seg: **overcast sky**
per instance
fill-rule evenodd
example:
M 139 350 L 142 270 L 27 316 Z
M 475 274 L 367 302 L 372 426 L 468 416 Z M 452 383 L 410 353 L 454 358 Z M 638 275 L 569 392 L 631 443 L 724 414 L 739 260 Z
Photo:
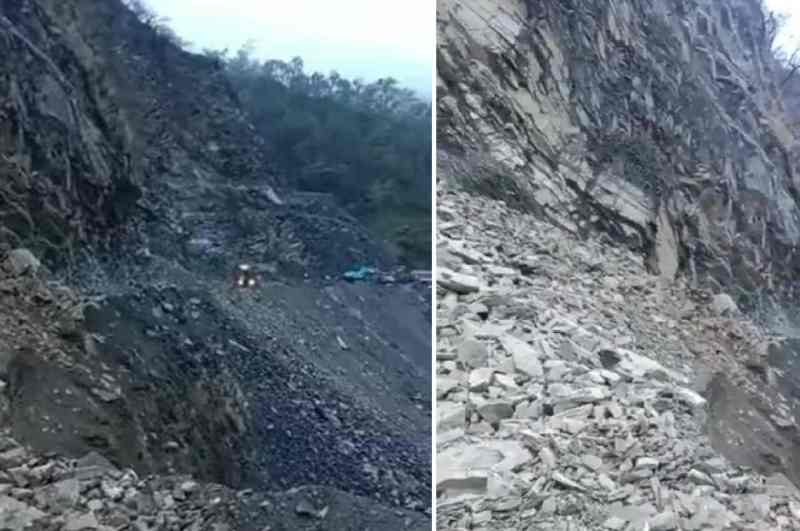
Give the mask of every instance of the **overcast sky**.
M 779 13 L 786 14 L 790 17 L 788 23 L 779 36 L 778 41 L 780 45 L 788 50 L 792 50 L 800 46 L 800 3 L 796 0 L 765 0 L 770 9 Z
M 303 57 L 307 71 L 320 71 L 327 74 L 334 69 L 347 78 L 360 77 L 367 81 L 390 76 L 427 97 L 431 94 L 435 31 L 435 2 L 431 0 L 406 0 L 391 2 L 377 0 L 146 0 L 148 4 L 162 16 L 170 19 L 170 25 L 179 35 L 199 48 L 230 49 L 233 53 L 249 40 L 254 40 L 256 54 L 262 58 L 288 60 L 295 56 Z

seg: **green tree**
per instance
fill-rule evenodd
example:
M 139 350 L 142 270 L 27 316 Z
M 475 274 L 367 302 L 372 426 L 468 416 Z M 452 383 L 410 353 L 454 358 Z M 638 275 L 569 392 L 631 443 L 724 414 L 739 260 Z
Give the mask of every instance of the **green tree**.
M 256 61 L 253 57 L 253 47 L 249 44 L 232 57 L 225 52 L 209 52 L 210 56 L 225 62 L 230 77 L 260 134 L 269 142 L 277 164 L 293 185 L 303 190 L 330 193 L 338 197 L 342 204 L 402 250 L 407 260 L 417 266 L 426 267 L 430 265 L 432 107 L 429 102 L 422 101 L 391 77 L 368 83 L 358 79 L 348 80 L 335 71 L 327 75 L 317 72 L 305 73 L 303 59 L 296 57 L 288 62 L 277 60 Z

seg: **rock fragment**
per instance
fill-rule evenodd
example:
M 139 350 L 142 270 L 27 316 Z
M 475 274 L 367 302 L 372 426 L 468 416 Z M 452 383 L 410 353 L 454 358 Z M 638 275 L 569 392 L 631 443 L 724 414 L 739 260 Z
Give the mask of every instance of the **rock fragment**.
M 28 274 L 36 274 L 41 266 L 41 262 L 36 258 L 32 252 L 27 249 L 15 249 L 9 253 L 3 265 L 6 270 L 11 274 L 15 276 L 20 276 Z
M 506 335 L 501 338 L 501 342 L 503 346 L 511 355 L 516 370 L 532 378 L 540 378 L 544 375 L 542 365 L 539 359 L 539 354 L 534 348 L 523 341 L 510 335 Z
M 452 271 L 442 267 L 437 270 L 438 274 L 437 285 L 459 294 L 468 294 L 480 291 L 481 285 L 480 281 L 477 277 Z

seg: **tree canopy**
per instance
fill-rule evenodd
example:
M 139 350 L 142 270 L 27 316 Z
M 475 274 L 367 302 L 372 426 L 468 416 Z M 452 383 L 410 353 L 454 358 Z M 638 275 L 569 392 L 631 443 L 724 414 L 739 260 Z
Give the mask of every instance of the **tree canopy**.
M 318 72 L 306 73 L 302 59 L 297 57 L 289 61 L 254 59 L 250 48 L 246 47 L 230 57 L 227 52 L 209 51 L 205 52 L 222 61 L 245 109 L 259 132 L 268 142 L 275 163 L 292 186 L 304 191 L 331 193 L 348 211 L 368 224 L 380 236 L 393 243 L 406 261 L 417 267 L 429 267 L 431 258 L 432 106 L 390 77 L 370 83 L 346 79 L 334 71 L 327 75 Z

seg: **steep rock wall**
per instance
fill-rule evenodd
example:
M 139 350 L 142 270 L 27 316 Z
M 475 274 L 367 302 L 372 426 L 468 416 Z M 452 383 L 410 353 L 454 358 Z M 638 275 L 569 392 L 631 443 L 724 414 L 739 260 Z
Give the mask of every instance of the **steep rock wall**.
M 263 142 L 246 120 L 219 64 L 208 58 L 183 52 L 142 23 L 118 1 L 8 0 L 0 5 L 0 166 L 3 184 L 0 188 L 0 245 L 30 247 L 52 259 L 65 259 L 81 242 L 110 243 L 123 232 L 130 233 L 132 214 L 155 210 L 188 186 L 200 187 L 205 179 L 270 184 L 276 181 L 264 157 Z M 185 178 L 178 186 L 170 186 L 170 178 Z
M 638 0 L 608 1 L 438 0 L 438 106 L 439 172 L 443 179 L 500 197 L 546 216 L 577 234 L 596 228 L 645 254 L 649 265 L 668 279 L 683 273 L 699 283 L 731 291 L 746 308 L 772 298 L 795 299 L 794 281 L 800 265 L 796 250 L 800 229 L 798 177 L 790 152 L 796 141 L 781 120 L 782 110 L 769 72 L 760 10 L 754 0 Z

